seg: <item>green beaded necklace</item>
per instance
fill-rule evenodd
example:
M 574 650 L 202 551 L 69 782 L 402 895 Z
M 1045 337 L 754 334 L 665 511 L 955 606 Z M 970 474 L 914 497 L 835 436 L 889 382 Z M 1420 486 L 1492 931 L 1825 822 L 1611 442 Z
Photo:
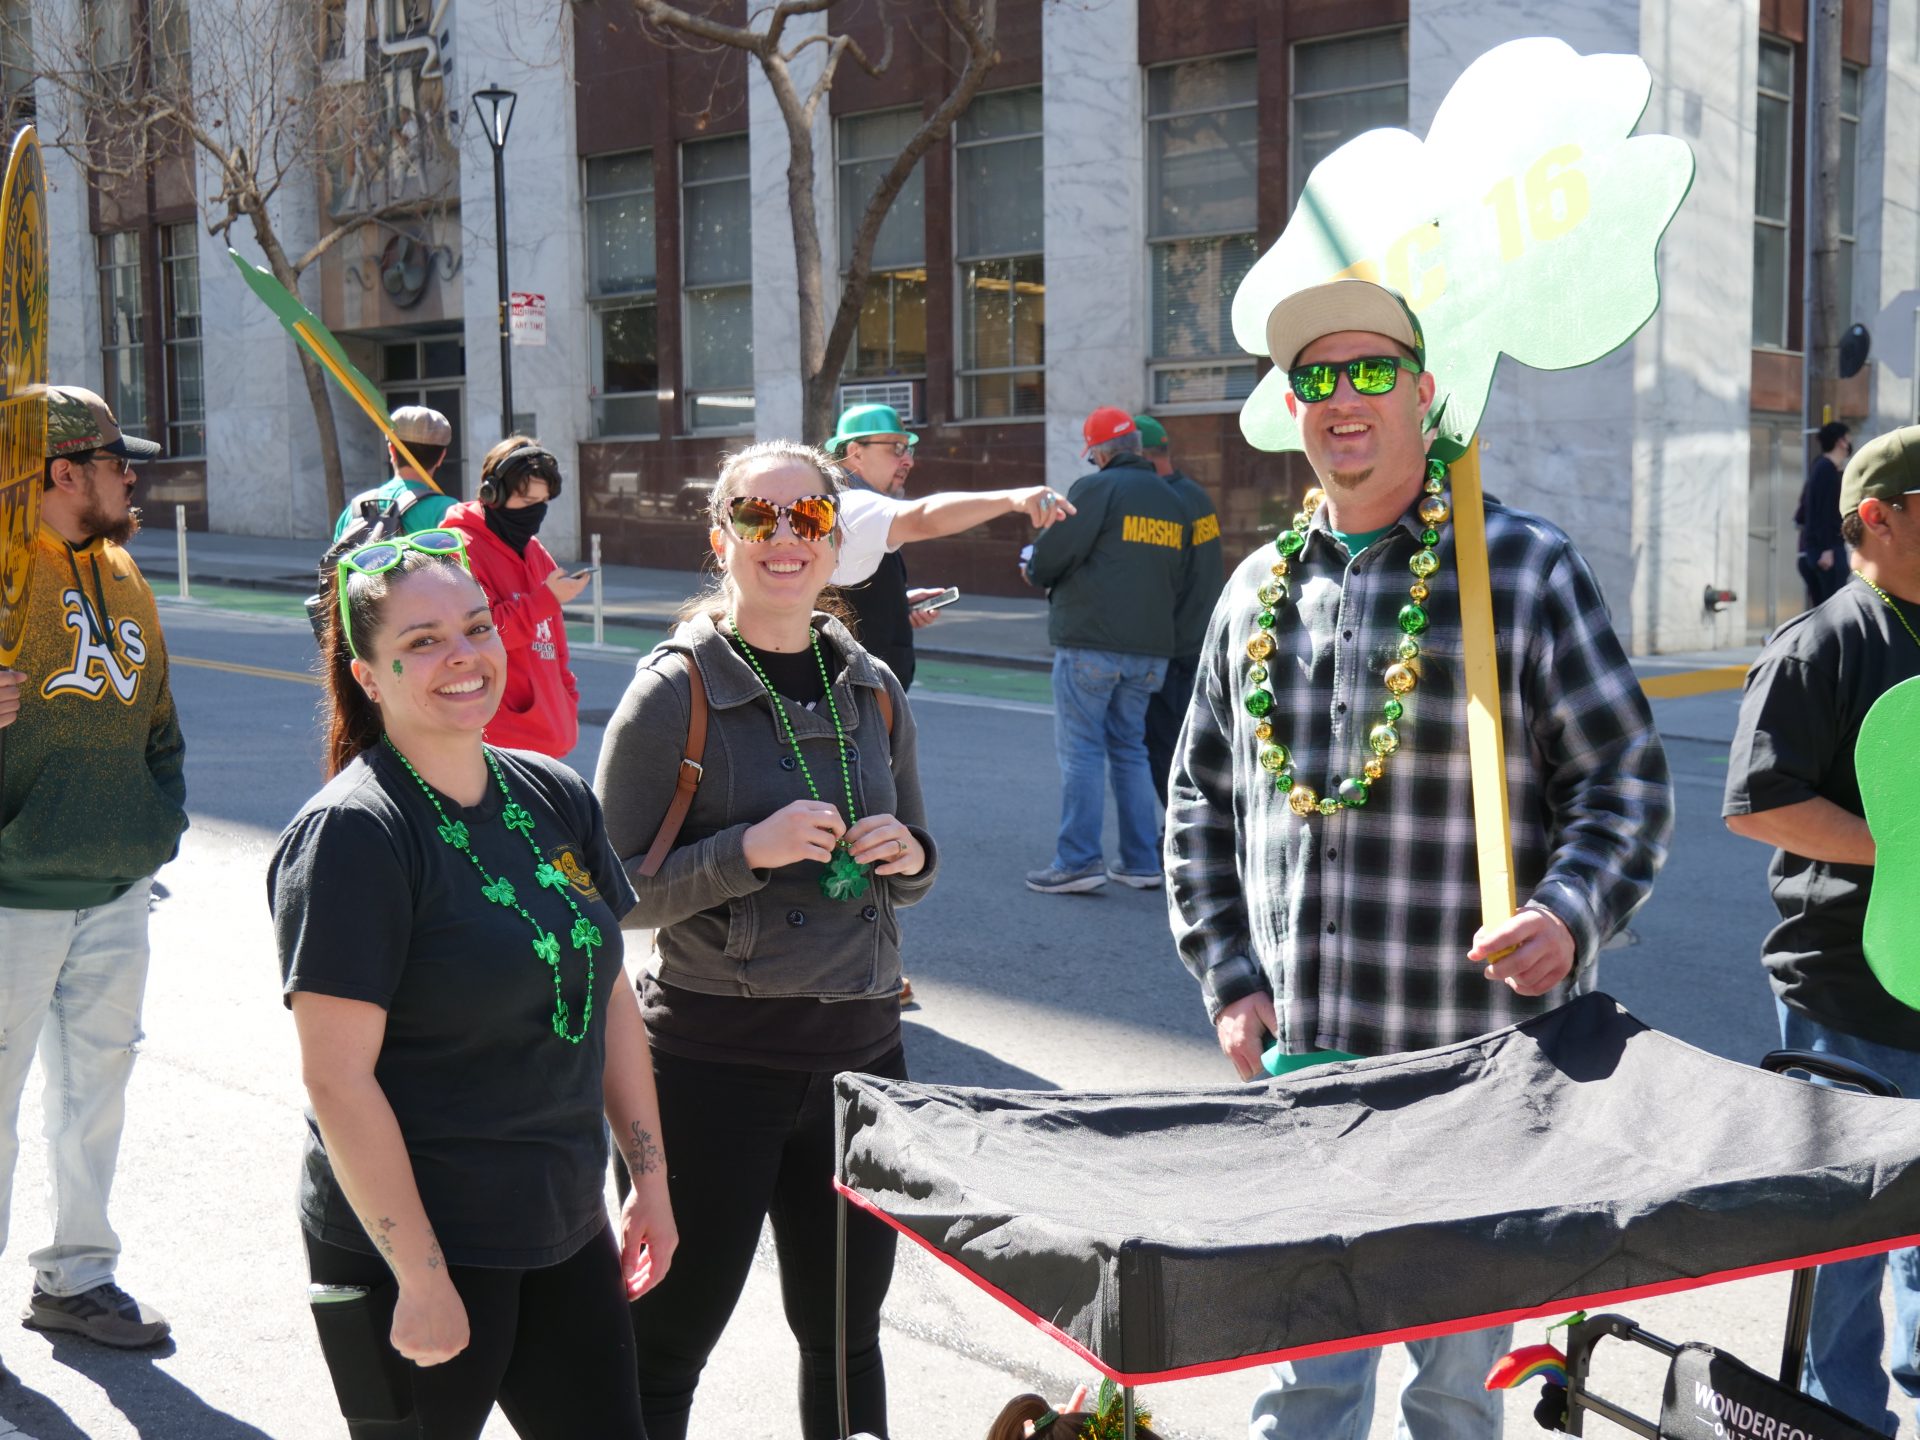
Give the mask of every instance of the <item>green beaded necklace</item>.
M 837 845 L 818 885 L 826 898 L 837 901 L 853 900 L 867 891 L 871 866 L 854 861 L 844 838 Z M 735 617 L 729 617 L 729 626 L 733 636 L 764 687 L 810 793 L 817 802 L 823 800 L 800 747 L 783 698 L 775 691 L 755 651 L 742 636 Z M 811 646 L 819 670 L 833 726 L 847 804 L 846 821 L 850 828 L 858 819 L 855 793 L 851 783 L 846 741 L 817 632 L 810 631 Z
M 501 821 L 509 830 L 521 833 L 534 853 L 536 886 L 558 890 L 575 916 L 570 939 L 573 948 L 584 953 L 587 961 L 585 996 L 578 1033 L 569 1033 L 570 1009 L 562 994 L 559 943 L 555 935 L 543 928 L 518 899 L 511 881 L 491 875 L 472 849 L 466 824 L 448 818 L 437 794 L 387 736 L 382 738 L 429 800 L 441 822 L 436 831 L 443 842 L 465 855 L 484 880 L 482 897 L 516 911 L 535 931 L 532 950 L 550 969 L 556 1000 L 550 1022 L 553 1034 L 572 1044 L 579 1044 L 586 1036 L 593 1015 L 595 969 L 593 950 L 604 943 L 600 930 L 583 915 L 573 898 L 567 875 L 543 857 L 532 837 L 534 819 L 530 812 L 513 800 L 500 766 L 492 750 L 483 746 L 486 762 L 504 800 Z
M 1319 488 L 1309 490 L 1289 529 L 1277 537 L 1270 580 L 1255 593 L 1262 608 L 1256 614 L 1257 631 L 1247 643 L 1249 689 L 1244 698 L 1245 709 L 1254 717 L 1258 764 L 1273 777 L 1276 791 L 1286 793 L 1289 806 L 1297 816 L 1328 815 L 1367 804 L 1372 786 L 1385 774 L 1385 760 L 1399 748 L 1400 738 L 1396 725 L 1406 711 L 1401 697 L 1414 690 L 1418 677 L 1413 665 L 1420 652 L 1416 637 L 1427 631 L 1430 622 L 1424 603 L 1430 594 L 1427 582 L 1440 567 L 1434 548 L 1442 538 L 1437 527 L 1449 518 L 1451 508 L 1445 495 L 1445 465 L 1431 459 L 1417 512 L 1424 525 L 1421 547 L 1408 563 L 1415 578 L 1409 600 L 1396 617 L 1404 634 L 1396 662 L 1388 666 L 1382 679 L 1389 694 L 1382 708 L 1383 719 L 1368 732 L 1368 747 L 1372 752 L 1359 775 L 1334 781 L 1333 795 L 1320 796 L 1308 785 L 1295 783 L 1290 749 L 1275 738 L 1267 717 L 1276 704 L 1266 662 L 1276 649 L 1271 633 L 1277 622 L 1277 607 L 1291 597 L 1288 577 L 1292 559 L 1304 549 L 1311 520 L 1325 496 Z

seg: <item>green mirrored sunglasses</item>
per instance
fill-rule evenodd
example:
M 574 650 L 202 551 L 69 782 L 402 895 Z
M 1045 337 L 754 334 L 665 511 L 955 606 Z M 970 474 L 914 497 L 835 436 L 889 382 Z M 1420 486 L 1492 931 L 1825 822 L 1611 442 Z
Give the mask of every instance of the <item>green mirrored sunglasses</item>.
M 347 592 L 347 575 L 373 576 L 395 569 L 410 550 L 438 557 L 453 557 L 471 574 L 464 533 L 452 530 L 434 529 L 368 543 L 340 557 L 336 566 L 341 573 L 337 586 L 342 630 L 353 658 L 360 659 L 352 634 Z
M 1337 385 L 1339 375 L 1344 372 L 1354 390 L 1361 395 L 1378 396 L 1394 390 L 1400 369 L 1418 375 L 1422 369 L 1416 362 L 1397 355 L 1357 357 L 1344 362 L 1317 362 L 1295 365 L 1287 373 L 1292 392 L 1304 403 L 1318 403 L 1331 397 Z

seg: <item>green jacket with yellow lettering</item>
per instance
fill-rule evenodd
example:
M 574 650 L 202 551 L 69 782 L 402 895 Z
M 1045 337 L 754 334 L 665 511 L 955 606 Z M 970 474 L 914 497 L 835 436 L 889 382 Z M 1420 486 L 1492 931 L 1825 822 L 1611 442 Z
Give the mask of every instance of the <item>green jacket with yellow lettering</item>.
M 1049 639 L 1055 646 L 1170 657 L 1178 654 L 1177 618 L 1180 601 L 1192 578 L 1192 524 L 1186 504 L 1143 456 L 1122 456 L 1075 482 L 1068 494 L 1078 513 L 1039 534 L 1028 567 L 1029 580 L 1050 590 Z
M 15 668 L 26 675 L 21 712 L 4 731 L 4 786 L 0 790 L 0 908 L 78 910 L 108 904 L 173 857 L 186 824 L 183 743 L 169 684 L 168 661 L 152 593 L 128 552 L 100 538 L 76 549 L 44 523 L 35 540 L 23 646 Z

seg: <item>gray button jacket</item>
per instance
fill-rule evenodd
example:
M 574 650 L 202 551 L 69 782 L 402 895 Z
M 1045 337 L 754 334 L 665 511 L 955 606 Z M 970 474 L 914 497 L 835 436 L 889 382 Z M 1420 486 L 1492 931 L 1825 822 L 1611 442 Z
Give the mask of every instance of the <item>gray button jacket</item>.
M 866 998 L 896 993 L 901 975 L 896 907 L 917 903 L 934 883 L 938 852 L 925 827 L 913 716 L 896 677 L 860 648 L 838 620 L 815 614 L 847 741 L 847 763 L 859 815 L 890 813 L 909 826 L 926 850 L 927 866 L 914 877 L 873 876 L 870 890 L 853 901 L 830 901 L 817 886 L 825 866 L 808 861 L 771 870 L 749 868 L 743 850 L 746 829 L 809 793 L 768 695 L 753 669 L 704 614 L 682 625 L 642 661 L 607 729 L 595 782 L 613 849 L 627 863 L 639 900 L 625 924 L 656 929 L 662 981 L 700 993 L 757 997 Z M 710 704 L 704 775 L 674 846 L 654 878 L 635 873 L 671 801 L 690 717 L 688 662 L 698 664 Z M 824 703 L 811 711 L 782 700 L 822 799 L 847 813 L 832 719 Z M 876 695 L 883 685 L 892 695 L 893 729 L 890 741 Z

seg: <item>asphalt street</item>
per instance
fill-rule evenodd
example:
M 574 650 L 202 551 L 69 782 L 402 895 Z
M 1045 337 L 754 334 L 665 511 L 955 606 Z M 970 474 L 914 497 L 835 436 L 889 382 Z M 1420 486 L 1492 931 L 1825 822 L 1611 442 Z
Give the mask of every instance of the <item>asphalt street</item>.
M 281 1003 L 264 893 L 264 864 L 282 824 L 321 782 L 311 638 L 302 621 L 170 603 L 162 606 L 185 733 L 192 830 L 160 881 L 143 1053 L 132 1086 L 113 1215 L 126 1245 L 120 1280 L 171 1318 L 176 1338 L 160 1352 L 123 1353 L 19 1329 L 0 1339 L 0 1356 L 18 1378 L 0 1391 L 0 1423 L 39 1440 L 141 1436 L 141 1440 L 313 1440 L 344 1435 L 311 1329 L 293 1199 L 302 1105 L 290 1019 Z M 1050 715 L 1028 682 L 1002 691 L 976 683 L 915 691 L 925 786 L 946 869 L 929 899 L 906 917 L 907 966 L 921 1003 L 907 1015 L 909 1061 L 917 1079 L 997 1086 L 1080 1088 L 1220 1083 L 1229 1075 L 1167 936 L 1162 896 L 1112 886 L 1092 896 L 1040 897 L 1023 888 L 1022 872 L 1047 861 L 1058 808 Z M 1643 1019 L 1711 1052 L 1750 1062 L 1776 1043 L 1771 1001 L 1755 956 L 1769 921 L 1762 848 L 1727 835 L 1717 816 L 1736 693 L 1657 702 L 1679 789 L 1680 833 L 1655 897 L 1602 962 L 1602 986 Z M 904 1249 L 888 1309 L 887 1356 L 896 1440 L 971 1440 L 1011 1393 L 1037 1387 L 1058 1398 L 1093 1376 L 1071 1354 L 926 1257 Z M 710 1369 L 694 1413 L 694 1440 L 792 1436 L 794 1363 L 767 1254 Z M 1787 1281 L 1771 1276 L 1623 1307 L 1658 1334 L 1727 1348 L 1763 1370 L 1777 1364 Z M 1142 1394 L 1169 1440 L 1242 1436 L 1253 1372 L 1156 1386 Z M 47 1233 L 37 1075 L 27 1097 L 11 1239 L 18 1301 L 29 1289 L 24 1257 Z M 1659 1362 L 1623 1347 L 1601 1354 L 1603 1391 L 1645 1415 L 1659 1408 Z M 577 657 L 584 714 L 603 718 L 619 698 L 632 654 Z M 1398 1352 L 1386 1360 L 1374 1438 L 1389 1436 Z M 1508 1400 L 1509 1435 L 1533 1434 L 1531 1389 Z M 602 733 L 589 725 L 572 762 L 590 776 Z M 1521 1327 L 1516 1344 L 1549 1338 L 1539 1320 Z M 497 1415 L 488 1437 L 512 1435 Z

